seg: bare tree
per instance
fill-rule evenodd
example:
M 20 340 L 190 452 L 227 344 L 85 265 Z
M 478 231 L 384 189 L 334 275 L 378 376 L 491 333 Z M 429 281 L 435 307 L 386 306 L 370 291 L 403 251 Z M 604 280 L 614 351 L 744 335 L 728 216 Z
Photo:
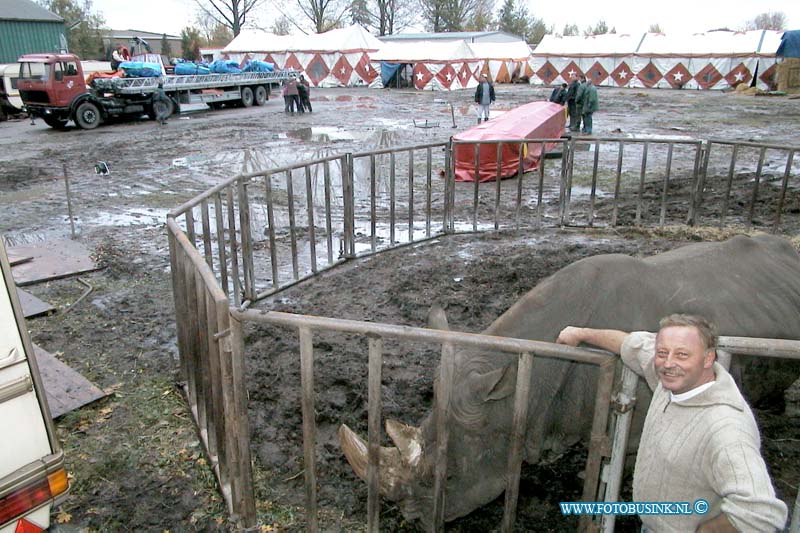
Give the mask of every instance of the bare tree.
M 263 0 L 194 0 L 200 9 L 218 24 L 222 24 L 230 28 L 233 33 L 234 37 L 239 35 L 240 31 L 247 21 L 248 16 L 253 10 Z
M 412 25 L 415 21 L 415 13 L 416 7 L 414 3 L 402 0 L 352 0 L 349 8 L 351 21 L 373 30 L 379 36 L 388 35 L 398 32 Z
M 746 30 L 785 30 L 787 25 L 787 18 L 784 12 L 766 12 L 758 15 L 753 19 L 746 22 L 745 27 Z
M 305 17 L 310 20 L 316 33 L 321 33 L 340 26 L 344 20 L 350 9 L 350 5 L 339 0 L 297 0 L 297 5 Z
M 276 35 L 289 35 L 290 31 L 291 21 L 284 15 L 282 15 L 274 21 L 270 31 Z

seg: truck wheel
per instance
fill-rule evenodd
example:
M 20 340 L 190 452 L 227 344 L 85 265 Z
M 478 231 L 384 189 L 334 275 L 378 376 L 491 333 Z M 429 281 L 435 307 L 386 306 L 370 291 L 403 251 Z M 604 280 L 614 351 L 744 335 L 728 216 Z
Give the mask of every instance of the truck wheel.
M 249 87 L 241 87 L 241 102 L 243 107 L 250 107 L 253 105 L 254 97 L 253 90 Z
M 101 114 L 96 104 L 87 101 L 80 104 L 75 111 L 74 122 L 82 129 L 93 129 L 99 126 L 101 122 Z
M 175 109 L 173 101 L 165 95 L 155 95 L 152 101 L 150 111 L 148 115 L 151 120 L 157 120 L 161 121 L 165 120 L 171 116 Z
M 68 120 L 50 116 L 48 117 L 44 117 L 43 119 L 46 124 L 52 128 L 56 129 L 61 130 L 65 129 L 67 124 Z
M 256 96 L 254 101 L 255 105 L 260 106 L 264 105 L 268 99 L 268 94 L 266 88 L 262 85 L 258 85 L 260 86 L 256 86 L 254 95 Z

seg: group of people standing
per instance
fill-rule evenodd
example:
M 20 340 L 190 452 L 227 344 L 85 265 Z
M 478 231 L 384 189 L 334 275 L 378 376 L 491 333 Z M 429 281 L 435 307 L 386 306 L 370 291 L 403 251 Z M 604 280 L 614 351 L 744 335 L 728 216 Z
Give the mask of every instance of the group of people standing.
M 312 107 L 310 101 L 310 84 L 302 74 L 297 78 L 290 78 L 283 83 L 282 93 L 284 98 L 285 106 L 285 112 L 293 115 L 296 113 L 303 114 L 305 111 L 312 112 Z
M 565 83 L 553 90 L 549 100 L 567 106 L 569 118 L 568 130 L 575 132 L 579 131 L 584 134 L 591 135 L 593 124 L 593 113 L 599 109 L 599 103 L 597 90 L 591 80 L 582 74 L 579 79 L 575 77 L 569 86 Z

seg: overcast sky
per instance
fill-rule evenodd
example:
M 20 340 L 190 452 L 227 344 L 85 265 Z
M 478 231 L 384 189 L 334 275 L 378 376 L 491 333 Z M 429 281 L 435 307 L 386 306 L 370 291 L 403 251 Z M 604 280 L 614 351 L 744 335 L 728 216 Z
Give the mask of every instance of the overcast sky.
M 665 33 L 694 33 L 724 27 L 738 29 L 761 12 L 780 11 L 787 15 L 788 29 L 800 29 L 800 0 L 669 0 L 663 1 L 633 0 L 573 0 L 566 2 L 555 2 L 551 0 L 522 0 L 527 2 L 530 12 L 560 33 L 566 24 L 577 24 L 581 31 L 603 19 L 610 28 L 616 28 L 617 33 L 640 33 L 645 31 L 653 24 L 658 24 Z M 117 0 L 93 0 L 94 9 L 105 17 L 107 27 L 114 29 L 133 29 L 178 35 L 183 27 L 194 24 L 197 8 L 194 0 L 136 0 L 132 2 L 121 2 Z M 264 8 L 256 14 L 254 22 L 268 29 L 276 15 L 274 11 Z M 290 0 L 283 5 L 293 5 L 294 1 Z M 503 0 L 497 0 L 498 10 Z M 265 5 L 271 4 L 273 0 L 266 0 Z

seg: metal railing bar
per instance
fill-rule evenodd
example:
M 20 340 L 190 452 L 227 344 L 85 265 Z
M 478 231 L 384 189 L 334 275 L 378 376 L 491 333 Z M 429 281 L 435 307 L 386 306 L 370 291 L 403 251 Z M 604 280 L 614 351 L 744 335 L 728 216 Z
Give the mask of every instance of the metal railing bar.
M 692 174 L 692 180 L 690 192 L 690 200 L 689 213 L 687 217 L 687 225 L 695 225 L 696 200 L 697 188 L 699 177 L 699 170 L 702 153 L 702 144 L 696 145 L 694 163 Z
M 244 283 L 243 287 L 245 299 L 253 300 L 255 293 L 255 280 L 253 258 L 252 236 L 250 230 L 250 215 L 248 189 L 248 182 L 240 181 L 237 188 L 239 199 L 239 211 L 240 227 L 242 262 L 242 268 L 244 276 Z
M 314 200 L 310 167 L 306 166 L 305 169 L 305 180 L 306 188 L 308 235 L 308 240 L 310 253 L 311 269 L 313 273 L 317 273 L 316 240 L 315 222 L 314 211 Z
M 328 263 L 331 264 L 334 262 L 333 255 L 333 241 L 332 218 L 331 190 L 330 169 L 330 165 L 328 161 L 323 162 L 324 191 L 325 211 L 326 220 L 327 248 L 327 253 Z
M 613 202 L 611 227 L 615 227 L 617 223 L 619 202 L 619 198 L 622 172 L 624 148 L 625 142 L 623 141 L 619 141 L 618 148 L 618 156 L 615 180 L 615 184 Z
M 390 222 L 389 226 L 390 232 L 390 246 L 394 246 L 395 242 L 395 234 L 396 218 L 395 214 L 396 202 L 396 166 L 395 153 L 393 150 L 390 154 L 390 168 L 389 185 L 390 203 L 389 214 Z
M 524 162 L 522 157 L 520 157 L 518 162 L 517 173 L 516 177 L 517 181 L 515 211 L 515 229 L 519 230 L 521 222 L 522 187 L 524 173 L 523 164 Z M 543 163 L 543 158 L 539 163 Z
M 363 322 L 352 320 L 321 317 L 309 315 L 298 315 L 275 311 L 238 310 L 232 309 L 231 314 L 238 319 L 264 324 L 274 324 L 289 327 L 305 327 L 366 335 L 379 335 L 398 339 L 430 342 L 439 344 L 449 342 L 455 345 L 474 347 L 511 353 L 531 352 L 540 357 L 556 357 L 579 362 L 601 365 L 610 358 L 607 354 L 585 349 L 538 341 L 500 337 L 471 333 L 438 330 L 373 322 Z
M 649 142 L 645 141 L 643 147 L 640 175 L 635 218 L 635 226 L 641 226 L 644 188 L 646 173 L 648 151 L 649 147 Z
M 659 225 L 663 228 L 665 224 L 667 203 L 667 196 L 671 170 L 674 145 L 670 144 L 668 147 L 667 161 L 665 173 L 663 181 L 662 192 L 661 208 Z
M 293 181 L 292 170 L 286 171 L 287 196 L 289 220 L 291 255 L 293 274 L 293 279 L 297 280 L 299 276 L 298 255 L 296 229 L 295 211 L 294 206 Z
M 426 150 L 426 216 L 425 221 L 426 237 L 430 237 L 431 233 L 431 222 L 432 200 L 432 152 L 430 146 Z
M 539 177 L 537 195 L 537 208 L 536 206 L 537 214 L 537 221 L 536 223 L 537 227 L 541 228 L 543 221 L 543 193 L 545 170 L 545 163 L 546 159 L 545 154 L 546 144 L 542 141 L 541 148 L 539 166 Z M 520 162 L 520 182 L 522 177 L 522 162 Z M 566 149 L 567 145 L 566 143 L 562 143 L 562 150 Z
M 790 175 L 795 151 L 791 150 L 787 158 L 787 162 L 782 182 L 781 191 L 777 208 L 775 220 L 773 227 L 773 232 L 777 232 L 780 225 L 783 208 Z
M 500 206 L 501 184 L 502 178 L 501 174 L 502 170 L 502 150 L 503 144 L 498 142 L 496 150 L 496 173 L 495 177 L 496 185 L 495 203 L 494 212 L 494 228 L 495 230 L 499 229 L 499 216 Z M 520 145 L 519 157 L 522 158 L 522 146 Z
M 230 291 L 228 283 L 228 272 L 227 257 L 225 243 L 225 223 L 224 210 L 222 202 L 221 194 L 214 195 L 215 217 L 217 236 L 217 247 L 218 259 L 220 267 L 220 276 L 221 288 L 227 297 Z
M 239 268 L 238 249 L 236 234 L 236 222 L 234 196 L 234 189 L 232 186 L 227 188 L 228 207 L 228 218 L 230 245 L 230 251 L 233 285 L 234 301 L 236 306 L 241 305 L 242 294 Z
M 597 175 L 599 160 L 600 144 L 599 140 L 594 144 L 595 150 L 593 161 L 590 200 L 590 206 L 588 222 L 589 227 L 593 227 L 595 209 L 595 205 L 597 181 Z
M 272 287 L 278 287 L 280 283 L 279 280 L 279 274 L 277 250 L 276 241 L 274 215 L 274 203 L 272 191 L 272 173 L 264 176 L 265 199 L 267 206 L 267 228 L 270 251 L 270 256 L 272 283 Z
M 361 158 L 370 156 L 383 155 L 398 151 L 419 150 L 441 147 L 446 147 L 448 143 L 439 142 L 434 143 L 427 143 L 409 146 L 405 146 L 368 151 L 357 152 L 352 154 L 354 158 Z
M 480 166 L 479 156 L 480 144 L 474 144 L 474 180 L 473 189 L 474 187 L 473 196 L 473 215 L 472 219 L 473 225 L 473 231 L 477 231 L 478 210 L 479 204 L 479 193 L 480 175 L 479 164 Z
M 194 214 L 192 210 L 190 210 L 185 213 L 186 228 L 186 234 L 188 238 L 191 243 L 193 248 L 197 248 L 196 241 L 196 234 L 195 227 Z
M 728 212 L 733 180 L 738 152 L 740 145 L 734 143 L 732 151 L 727 180 L 725 194 L 720 221 L 720 228 L 724 227 L 726 217 Z
M 376 162 L 375 155 L 370 155 L 370 211 L 371 215 L 370 219 L 371 227 L 371 249 L 374 253 L 377 249 L 377 205 Z
M 408 241 L 410 242 L 414 240 L 413 234 L 414 226 L 414 151 L 409 149 L 408 172 Z
M 746 225 L 748 231 L 752 226 L 753 219 L 755 211 L 755 207 L 757 200 L 761 176 L 763 171 L 763 167 L 767 148 L 763 146 L 760 150 L 759 157 L 752 193 Z
M 204 200 L 201 204 L 201 223 L 203 234 L 203 243 L 205 260 L 211 269 L 213 270 L 213 258 L 211 234 L 209 209 L 207 200 Z

